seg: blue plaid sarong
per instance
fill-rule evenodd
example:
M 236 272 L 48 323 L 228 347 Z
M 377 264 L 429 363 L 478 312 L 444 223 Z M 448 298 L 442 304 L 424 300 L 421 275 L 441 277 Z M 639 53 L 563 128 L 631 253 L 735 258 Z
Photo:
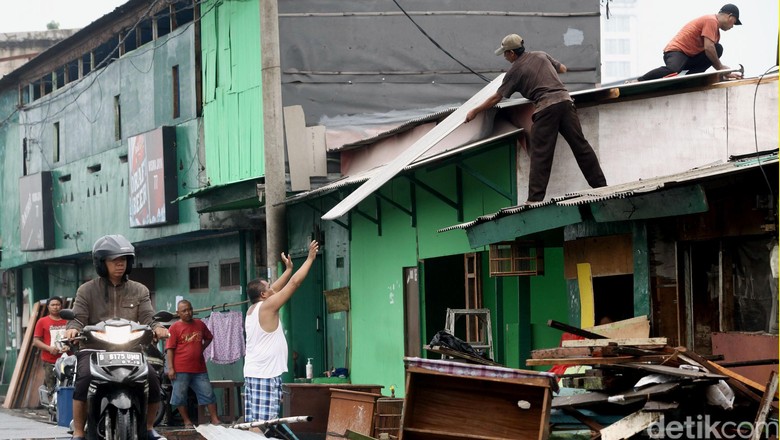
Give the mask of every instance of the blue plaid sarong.
M 265 421 L 278 418 L 281 398 L 281 384 L 282 382 L 281 375 L 273 378 L 262 378 L 246 377 L 244 389 L 244 422 L 250 422 Z

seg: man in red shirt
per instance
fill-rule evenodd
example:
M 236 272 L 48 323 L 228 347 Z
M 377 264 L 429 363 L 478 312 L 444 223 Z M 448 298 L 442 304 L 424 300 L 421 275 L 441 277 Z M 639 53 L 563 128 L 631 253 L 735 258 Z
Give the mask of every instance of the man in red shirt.
M 739 9 L 734 4 L 726 4 L 715 14 L 707 15 L 694 19 L 684 26 L 667 45 L 664 49 L 664 58 L 665 66 L 654 69 L 637 79 L 643 81 L 666 77 L 686 70 L 690 73 L 702 73 L 712 66 L 717 70 L 726 70 L 730 68 L 722 64 L 719 59 L 723 52 L 723 47 L 719 44 L 720 30 L 727 31 L 742 23 L 739 18 Z M 734 78 L 740 77 L 735 72 L 728 76 Z
M 211 419 L 211 423 L 216 425 L 220 423 L 217 413 L 215 396 L 209 380 L 205 360 L 203 354 L 207 346 L 212 342 L 213 336 L 205 324 L 200 319 L 193 319 L 193 309 L 191 303 L 187 300 L 180 300 L 177 305 L 177 313 L 180 319 L 169 328 L 170 337 L 166 344 L 166 350 L 168 365 L 168 376 L 173 384 L 172 394 L 170 404 L 178 409 L 186 428 L 195 427 L 187 411 L 187 389 L 192 388 L 197 397 L 198 405 L 207 406 Z
M 54 392 L 56 384 L 56 378 L 54 369 L 54 365 L 58 357 L 63 353 L 67 352 L 69 348 L 56 344 L 63 339 L 66 329 L 67 321 L 59 317 L 63 302 L 60 297 L 55 296 L 48 299 L 47 304 L 48 315 L 43 317 L 37 321 L 34 331 L 34 336 L 33 345 L 41 350 L 41 356 L 45 373 L 44 382 L 50 395 Z

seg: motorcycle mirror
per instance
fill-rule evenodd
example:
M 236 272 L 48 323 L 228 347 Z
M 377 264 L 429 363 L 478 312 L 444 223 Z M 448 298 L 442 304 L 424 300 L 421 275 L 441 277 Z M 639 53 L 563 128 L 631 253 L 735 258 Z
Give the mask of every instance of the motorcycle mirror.
M 72 309 L 62 309 L 60 312 L 60 317 L 63 319 L 67 320 L 71 320 L 75 319 L 75 314 Z
M 167 322 L 173 320 L 175 317 L 175 315 L 167 311 L 158 311 L 154 316 L 155 321 L 160 322 Z

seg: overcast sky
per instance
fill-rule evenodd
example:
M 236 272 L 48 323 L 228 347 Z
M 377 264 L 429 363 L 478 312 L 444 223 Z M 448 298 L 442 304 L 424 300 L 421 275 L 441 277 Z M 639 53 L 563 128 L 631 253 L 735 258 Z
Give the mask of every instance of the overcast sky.
M 775 63 L 778 47 L 778 2 L 774 0 L 733 0 L 740 9 L 743 25 L 721 34 L 721 42 L 724 47 L 723 63 L 731 67 L 743 64 L 748 76 L 758 76 Z M 637 64 L 640 74 L 662 64 L 662 48 L 686 22 L 701 15 L 716 13 L 723 4 L 725 0 L 635 0 L 641 12 L 635 31 L 639 36 L 640 55 Z M 57 21 L 62 29 L 83 27 L 122 4 L 126 0 L 0 0 L 3 6 L 0 15 L 0 33 L 26 31 L 45 30 L 48 22 Z M 395 10 L 395 6 L 388 1 L 388 9 Z M 606 14 L 603 5 L 601 13 Z M 602 5 L 607 1 L 601 0 Z

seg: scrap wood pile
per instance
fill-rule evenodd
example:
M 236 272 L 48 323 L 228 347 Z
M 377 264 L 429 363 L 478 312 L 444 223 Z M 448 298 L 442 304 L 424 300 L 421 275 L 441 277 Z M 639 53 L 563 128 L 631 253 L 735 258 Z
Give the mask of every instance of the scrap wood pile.
M 765 384 L 760 384 L 684 347 L 669 347 L 666 338 L 611 338 L 550 320 L 547 324 L 585 339 L 562 340 L 561 347 L 534 351 L 526 365 L 553 365 L 561 378 L 562 392 L 553 398 L 551 423 L 553 432 L 579 425 L 590 429 L 592 438 L 619 439 L 647 436 L 665 430 L 666 438 L 699 438 L 715 431 L 723 438 L 767 438 L 762 430 L 753 430 L 754 426 L 762 427 L 766 424 L 777 436 L 777 373 L 772 371 Z M 687 430 L 687 437 L 672 437 Z M 616 332 L 629 337 L 631 332 Z

